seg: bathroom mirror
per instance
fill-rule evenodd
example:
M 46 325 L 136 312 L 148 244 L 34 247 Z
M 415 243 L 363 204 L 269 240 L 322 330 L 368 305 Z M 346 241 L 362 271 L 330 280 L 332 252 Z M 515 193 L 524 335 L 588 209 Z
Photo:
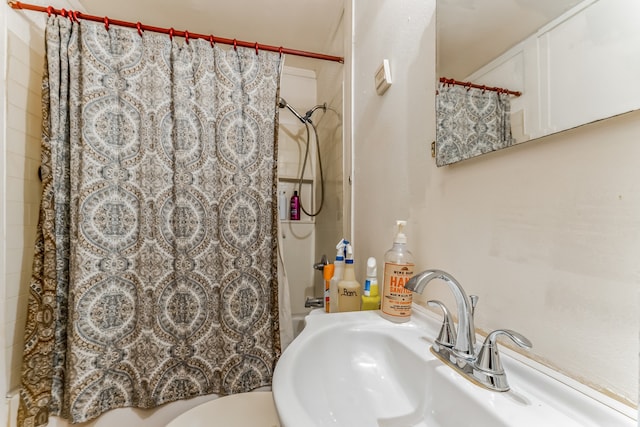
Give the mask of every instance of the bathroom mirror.
M 521 97 L 511 97 L 511 125 L 513 145 L 635 110 L 640 109 L 640 58 L 637 54 L 637 47 L 640 43 L 640 28 L 634 20 L 640 15 L 640 2 L 632 0 L 502 0 L 483 2 L 475 0 L 437 0 L 437 76 L 523 92 Z

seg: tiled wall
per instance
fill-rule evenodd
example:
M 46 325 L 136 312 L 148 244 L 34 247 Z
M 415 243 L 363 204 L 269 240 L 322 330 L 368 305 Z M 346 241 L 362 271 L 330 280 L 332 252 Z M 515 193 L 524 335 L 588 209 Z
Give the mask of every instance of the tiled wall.
M 41 107 L 41 80 L 43 65 L 43 53 L 37 42 L 27 40 L 19 34 L 9 30 L 6 34 L 7 39 L 6 122 L 5 158 L 7 167 L 3 171 L 6 184 L 5 205 L 6 236 L 5 245 L 5 254 L 6 266 L 3 279 L 5 286 L 5 311 L 3 321 L 6 339 L 4 348 L 8 381 L 7 385 L 8 391 L 18 387 L 23 343 L 23 332 L 27 306 L 29 282 L 38 215 L 41 188 L 37 173 L 40 162 Z
M 314 245 L 316 233 L 314 220 L 302 213 L 300 221 L 281 221 L 281 232 L 283 236 L 283 249 L 284 261 L 290 289 L 291 311 L 296 319 L 310 311 L 303 306 L 307 297 L 317 296 L 314 290 L 314 271 L 311 267 L 315 261 Z M 287 202 L 298 186 L 294 181 L 300 176 L 307 138 L 305 127 L 288 109 L 281 109 L 279 115 L 278 160 L 279 190 L 285 190 Z M 281 83 L 281 96 L 302 115 L 316 104 L 316 77 L 313 71 L 289 67 L 284 67 Z M 313 181 L 313 185 L 303 183 L 301 199 L 308 212 L 314 209 L 312 194 L 312 187 L 317 186 L 315 160 L 315 146 L 313 142 L 313 133 L 311 132 L 310 158 L 306 168 L 304 178 Z M 294 325 L 294 331 L 299 332 L 299 325 Z

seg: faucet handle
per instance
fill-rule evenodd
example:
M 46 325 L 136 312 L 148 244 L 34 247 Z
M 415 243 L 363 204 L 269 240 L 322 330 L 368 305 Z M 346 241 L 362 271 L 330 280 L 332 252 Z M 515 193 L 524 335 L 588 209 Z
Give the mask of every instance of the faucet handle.
M 435 340 L 435 342 L 446 347 L 452 348 L 454 346 L 456 337 L 456 333 L 450 313 L 446 306 L 440 301 L 436 300 L 430 300 L 426 302 L 430 306 L 434 307 L 438 307 L 442 310 L 444 317 L 442 325 L 438 336 Z
M 521 334 L 512 330 L 504 329 L 498 329 L 489 334 L 482 345 L 477 358 L 476 367 L 483 371 L 495 374 L 502 374 L 504 371 L 500 359 L 497 344 L 497 339 L 500 335 L 504 335 L 511 339 L 515 343 L 519 346 L 526 349 L 532 349 L 532 343 L 525 337 Z

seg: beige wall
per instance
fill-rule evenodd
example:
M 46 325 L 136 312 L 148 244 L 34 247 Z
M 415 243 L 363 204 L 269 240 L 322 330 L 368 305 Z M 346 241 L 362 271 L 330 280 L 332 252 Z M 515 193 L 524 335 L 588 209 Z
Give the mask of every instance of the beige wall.
M 408 219 L 409 245 L 417 259 L 418 269 L 441 268 L 453 274 L 471 294 L 480 295 L 476 326 L 481 329 L 512 328 L 526 335 L 534 344 L 532 356 L 600 390 L 605 390 L 630 403 L 637 402 L 638 374 L 638 287 L 640 280 L 640 174 L 637 167 L 640 156 L 640 112 L 606 120 L 444 168 L 437 168 L 430 154 L 430 143 L 434 140 L 435 52 L 435 1 L 413 0 L 399 3 L 388 0 L 354 1 L 353 87 L 354 167 L 354 233 L 360 274 L 366 256 L 373 255 L 380 259 L 391 244 L 395 219 Z M 382 58 L 390 59 L 394 84 L 382 98 L 375 94 L 372 76 Z M 450 298 L 441 283 L 434 283 L 427 288 L 427 296 L 442 298 L 451 306 Z

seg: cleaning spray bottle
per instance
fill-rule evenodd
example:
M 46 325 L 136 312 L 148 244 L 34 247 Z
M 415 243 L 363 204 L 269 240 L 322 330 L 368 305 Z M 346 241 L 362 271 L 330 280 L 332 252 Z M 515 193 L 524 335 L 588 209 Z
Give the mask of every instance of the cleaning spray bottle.
M 361 285 L 356 280 L 355 275 L 353 253 L 352 245 L 348 244 L 346 246 L 346 255 L 343 279 L 338 284 L 338 308 L 340 312 L 359 311 L 361 302 Z
M 364 285 L 361 308 L 363 310 L 378 310 L 380 307 L 380 302 L 379 287 L 377 279 L 377 270 L 376 259 L 373 257 L 369 257 L 367 261 L 367 276 Z
M 393 322 L 400 323 L 410 320 L 412 299 L 412 292 L 406 289 L 403 285 L 414 275 L 414 264 L 413 255 L 408 250 L 406 246 L 407 239 L 404 230 L 407 221 L 396 220 L 397 232 L 391 249 L 385 253 L 383 292 L 381 308 L 383 317 Z
M 339 302 L 338 299 L 338 284 L 343 277 L 344 266 L 345 264 L 344 259 L 345 247 L 349 242 L 343 239 L 336 245 L 337 252 L 334 264 L 334 272 L 330 282 L 330 312 L 333 313 L 338 312 L 338 306 Z
M 325 282 L 324 301 L 324 306 L 326 314 L 331 312 L 330 286 L 330 283 L 334 273 L 334 264 L 326 264 L 323 269 L 323 277 Z

